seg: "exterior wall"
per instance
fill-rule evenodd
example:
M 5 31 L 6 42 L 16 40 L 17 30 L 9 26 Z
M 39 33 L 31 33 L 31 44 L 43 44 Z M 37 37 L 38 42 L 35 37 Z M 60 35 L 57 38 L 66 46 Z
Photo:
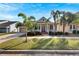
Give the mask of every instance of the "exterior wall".
M 17 32 L 18 31 L 16 27 L 16 23 L 13 23 L 15 24 L 11 24 L 10 26 L 7 26 L 11 29 L 8 31 L 13 32 Z
M 25 27 L 24 26 L 20 26 L 19 28 L 19 32 L 26 32 L 25 29 Z
M 57 24 L 57 31 L 62 32 L 63 30 L 63 25 Z M 70 25 L 66 24 L 65 28 L 65 32 L 70 32 Z
M 79 30 L 79 25 L 77 23 L 76 28 L 76 30 Z
M 49 32 L 50 31 L 54 32 L 55 31 L 55 27 L 53 23 L 47 23 L 49 24 L 43 23 L 38 23 L 38 24 L 40 27 L 40 29 L 39 29 L 34 30 L 33 28 L 33 31 L 37 31 L 42 32 L 42 27 L 45 26 L 45 30 L 48 34 Z M 68 25 L 67 23 L 65 27 L 65 32 L 73 33 L 71 32 L 73 32 L 73 30 L 79 30 L 79 25 L 74 24 L 72 24 Z M 57 31 L 62 32 L 63 30 L 63 25 L 57 24 Z M 25 27 L 21 26 L 19 29 L 20 29 L 20 32 L 25 32 Z M 54 26 L 53 27 L 53 29 L 50 29 L 50 25 Z M 77 29 L 73 29 L 73 25 L 75 25 L 76 28 Z M 72 25 L 72 29 L 70 29 L 70 25 L 71 25 Z
M 79 30 L 79 25 L 77 24 L 69 24 L 72 26 L 72 30 L 71 28 L 69 32 L 72 33 L 73 31 L 74 30 Z M 74 28 L 75 25 L 75 29 Z
M 65 31 L 65 32 L 69 32 L 70 34 L 70 25 L 66 24 Z
M 52 23 L 51 25 L 53 25 L 53 29 L 50 29 L 50 25 L 51 24 L 42 23 L 38 23 L 38 24 L 40 28 L 34 30 L 33 28 L 32 31 L 37 31 L 42 32 L 42 29 L 45 25 L 45 32 L 49 33 L 49 31 L 55 32 L 54 31 L 54 25 Z M 25 27 L 24 26 L 20 26 L 19 28 L 20 32 L 25 32 Z M 29 29 L 29 31 L 30 31 L 30 30 Z

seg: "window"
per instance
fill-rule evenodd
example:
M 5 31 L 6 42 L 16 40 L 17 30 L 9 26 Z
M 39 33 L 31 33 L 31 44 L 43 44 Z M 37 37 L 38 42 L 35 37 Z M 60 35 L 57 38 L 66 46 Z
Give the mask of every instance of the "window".
M 76 29 L 75 25 L 70 25 L 70 31 L 72 29 Z
M 53 25 L 50 25 L 50 30 L 54 29 L 53 28 Z
M 72 29 L 72 25 L 70 25 L 70 31 Z
M 73 25 L 73 29 L 75 29 L 75 25 Z
M 37 25 L 35 26 L 35 30 L 40 29 L 40 27 L 41 26 Z

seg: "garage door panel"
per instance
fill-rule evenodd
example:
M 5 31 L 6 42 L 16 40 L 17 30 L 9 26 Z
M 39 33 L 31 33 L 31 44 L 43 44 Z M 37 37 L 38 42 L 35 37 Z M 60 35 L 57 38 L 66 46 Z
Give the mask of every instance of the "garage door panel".
M 6 28 L 0 28 L 0 33 L 4 33 L 8 30 Z

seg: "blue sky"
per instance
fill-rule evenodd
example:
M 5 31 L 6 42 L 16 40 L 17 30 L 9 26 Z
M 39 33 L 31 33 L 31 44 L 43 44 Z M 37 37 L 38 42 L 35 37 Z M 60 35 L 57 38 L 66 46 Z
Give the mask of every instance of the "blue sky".
M 13 3 L 15 4 L 11 3 L 0 3 L 0 19 L 3 20 L 12 20 L 17 21 L 21 21 L 23 20 L 16 15 L 21 12 L 22 12 L 26 14 L 28 16 L 35 16 L 37 20 L 41 18 L 43 16 L 45 16 L 47 19 L 50 15 L 51 10 L 58 10 L 69 11 L 75 13 L 73 12 L 78 12 L 79 10 L 79 4 L 74 4 L 70 3 L 72 4 L 68 3 L 36 3 L 38 4 L 32 3 L 24 3 L 26 4 L 22 3 L 16 3 L 18 4 Z

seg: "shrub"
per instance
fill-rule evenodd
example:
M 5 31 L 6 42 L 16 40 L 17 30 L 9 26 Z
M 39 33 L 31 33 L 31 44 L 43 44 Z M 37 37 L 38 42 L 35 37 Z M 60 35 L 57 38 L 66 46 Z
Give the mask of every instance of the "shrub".
M 73 30 L 73 34 L 79 34 L 79 31 L 77 30 Z
M 50 31 L 49 34 L 50 35 L 68 35 L 70 33 L 66 32 L 64 33 L 62 32 L 55 32 L 55 33 Z
M 54 35 L 54 32 L 50 31 L 49 30 L 49 35 Z
M 70 33 L 66 32 L 63 34 L 67 35 Z
M 37 31 L 35 31 L 35 35 L 41 35 L 41 32 Z
M 73 34 L 76 34 L 76 30 L 73 30 Z
M 55 35 L 62 35 L 64 33 L 62 32 L 56 32 Z
M 41 35 L 41 32 L 35 31 L 33 32 L 28 32 L 27 35 L 30 36 Z
M 77 34 L 79 34 L 79 31 L 77 31 Z
M 36 34 L 33 32 L 29 32 L 28 31 L 27 36 L 34 36 Z

